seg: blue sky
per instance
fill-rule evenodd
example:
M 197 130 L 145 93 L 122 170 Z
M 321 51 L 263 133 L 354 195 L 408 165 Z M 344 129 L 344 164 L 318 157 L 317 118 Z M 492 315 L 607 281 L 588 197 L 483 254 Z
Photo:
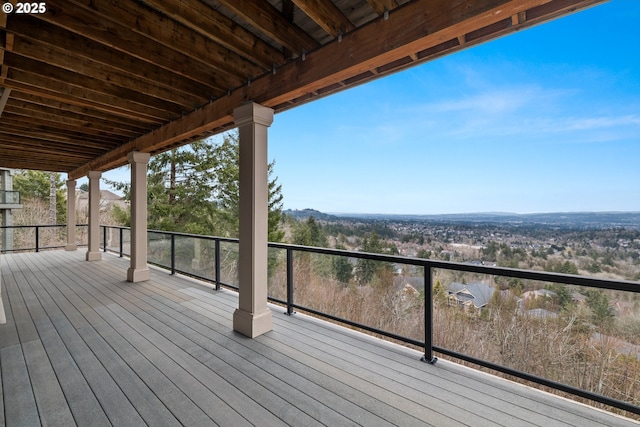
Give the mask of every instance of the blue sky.
M 640 0 L 613 0 L 608 3 L 468 49 L 276 115 L 269 134 L 269 156 L 276 161 L 275 172 L 283 188 L 285 209 L 313 208 L 326 212 L 417 214 L 499 212 L 640 211 L 640 26 L 631 24 L 640 20 Z M 124 180 L 129 171 L 113 171 L 104 176 Z

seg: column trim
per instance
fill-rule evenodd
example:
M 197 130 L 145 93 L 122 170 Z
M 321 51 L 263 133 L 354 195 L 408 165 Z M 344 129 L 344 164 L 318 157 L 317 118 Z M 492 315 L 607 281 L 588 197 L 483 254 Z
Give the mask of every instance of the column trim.
M 100 251 L 100 179 L 103 173 L 99 171 L 90 171 L 87 175 L 89 182 L 89 195 L 88 202 L 89 212 L 88 249 L 85 257 L 87 261 L 97 261 L 102 259 L 102 255 Z
M 273 120 L 273 110 L 255 103 L 249 103 L 234 109 L 234 119 L 239 128 L 240 146 L 240 175 L 239 286 L 239 305 L 233 316 L 233 329 L 246 336 L 253 338 L 272 330 L 273 324 L 271 310 L 267 306 L 268 226 L 268 158 L 267 154 L 268 128 Z
M 131 151 L 127 157 L 131 167 L 131 245 L 130 266 L 127 272 L 127 281 L 132 282 L 137 282 L 149 280 L 150 276 L 150 271 L 147 264 L 147 165 L 150 159 L 150 154 L 136 151 Z
M 66 180 L 67 192 L 67 221 L 66 225 L 67 237 L 67 243 L 65 247 L 65 251 L 73 251 L 77 250 L 76 237 L 76 201 L 75 197 L 76 191 L 76 180 Z

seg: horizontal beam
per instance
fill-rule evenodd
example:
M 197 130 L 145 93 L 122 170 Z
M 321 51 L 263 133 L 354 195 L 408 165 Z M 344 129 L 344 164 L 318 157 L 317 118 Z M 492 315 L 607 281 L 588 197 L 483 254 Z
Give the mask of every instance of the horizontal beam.
M 11 89 L 7 88 L 0 88 L 0 117 L 1 117 L 6 105 L 9 98 L 10 92 L 11 94 Z

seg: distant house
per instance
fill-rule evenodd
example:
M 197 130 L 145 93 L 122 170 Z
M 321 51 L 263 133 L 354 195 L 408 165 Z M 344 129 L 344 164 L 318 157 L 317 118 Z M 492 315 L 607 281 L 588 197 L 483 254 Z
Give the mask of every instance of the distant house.
M 455 282 L 450 284 L 447 288 L 448 299 L 451 304 L 455 304 L 466 307 L 473 307 L 477 309 L 481 309 L 487 305 L 496 291 L 496 289 L 481 282 L 478 282 L 470 284 L 464 284 Z
M 110 207 L 116 205 L 122 208 L 125 208 L 127 204 L 122 197 L 108 190 L 100 190 L 100 202 L 101 208 L 105 208 Z M 88 192 L 80 190 L 77 190 L 78 195 L 77 198 L 77 209 L 82 211 L 88 209 Z

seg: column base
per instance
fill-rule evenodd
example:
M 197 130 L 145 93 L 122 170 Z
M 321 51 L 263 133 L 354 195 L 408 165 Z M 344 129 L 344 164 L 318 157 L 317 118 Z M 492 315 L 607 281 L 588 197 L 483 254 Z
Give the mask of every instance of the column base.
M 146 268 L 141 269 L 129 268 L 127 272 L 127 281 L 135 283 L 136 282 L 146 281 L 150 279 L 150 269 Z
M 101 252 L 97 251 L 98 252 L 89 252 L 89 250 L 86 254 L 86 260 L 89 261 L 98 261 L 102 259 L 102 255 Z
M 65 246 L 65 250 L 68 251 L 76 251 L 77 249 L 77 245 L 73 244 L 69 244 Z
M 271 310 L 267 309 L 267 310 L 258 314 L 244 311 L 240 309 L 236 309 L 233 316 L 233 327 L 234 331 L 238 332 L 250 338 L 254 338 L 272 330 L 273 326 L 272 315 Z

